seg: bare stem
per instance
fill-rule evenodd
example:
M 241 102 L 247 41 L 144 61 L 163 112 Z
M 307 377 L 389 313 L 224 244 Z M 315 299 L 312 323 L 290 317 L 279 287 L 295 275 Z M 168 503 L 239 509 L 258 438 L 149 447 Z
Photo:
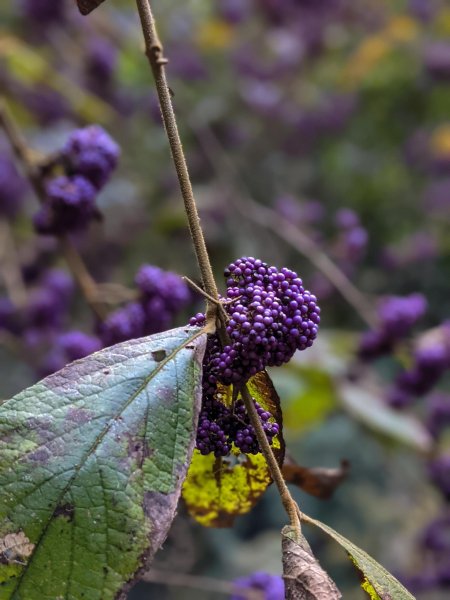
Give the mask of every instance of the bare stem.
M 246 218 L 271 231 L 284 240 L 312 263 L 330 282 L 347 302 L 371 328 L 376 327 L 376 319 L 370 301 L 350 280 L 346 275 L 330 258 L 320 247 L 316 242 L 295 225 L 272 209 L 257 202 L 248 194 L 247 190 L 242 190 L 240 195 L 245 197 L 237 198 L 233 188 L 232 198 L 233 206 Z M 238 171 L 235 165 L 229 158 L 218 140 L 210 128 L 206 126 L 198 127 L 194 125 L 193 129 L 199 141 L 203 146 L 210 161 L 223 185 L 229 187 L 233 185 L 237 188 L 242 188 Z
M 33 158 L 32 152 L 23 138 L 5 103 L 0 100 L 0 125 L 3 129 L 14 153 L 16 158 L 21 165 L 40 203 L 46 203 L 46 194 L 41 169 L 37 166 Z M 96 283 L 90 274 L 81 256 L 69 236 L 59 236 L 61 249 L 67 263 L 86 301 L 92 310 L 102 320 L 106 315 L 103 305 L 97 301 L 97 287 Z
M 269 468 L 271 476 L 277 487 L 283 505 L 289 517 L 290 523 L 299 533 L 300 530 L 300 520 L 298 515 L 299 509 L 297 504 L 292 497 L 286 484 L 280 468 L 268 440 L 254 404 L 253 399 L 246 385 L 241 388 L 241 395 L 252 425 L 255 431 L 258 442 Z
M 16 245 L 11 229 L 10 223 L 4 219 L 0 219 L 0 262 L 1 274 L 9 297 L 12 303 L 19 309 L 26 305 L 27 299 L 27 290 L 22 275 Z
M 214 299 L 218 299 L 218 291 L 209 258 L 190 180 L 187 164 L 178 130 L 176 119 L 172 105 L 171 92 L 167 82 L 164 65 L 168 62 L 163 53 L 163 48 L 157 32 L 149 0 L 136 0 L 145 42 L 146 55 L 149 61 L 154 77 L 162 115 L 184 203 L 192 239 L 200 271 L 205 292 Z M 209 301 L 207 313 L 210 318 L 217 317 L 217 306 Z
M 170 89 L 167 82 L 165 71 L 165 65 L 168 61 L 164 56 L 161 42 L 158 36 L 149 0 L 136 0 L 143 31 L 147 56 L 154 76 L 162 115 L 184 203 L 192 239 L 202 278 L 205 295 L 208 301 L 207 323 L 211 323 L 212 319 L 217 323 L 217 333 L 222 346 L 230 344 L 230 340 L 225 328 L 227 316 L 223 306 L 219 300 L 219 296 L 208 254 L 194 196 L 175 116 L 172 104 Z M 271 475 L 277 486 L 284 506 L 288 514 L 291 523 L 296 529 L 300 530 L 300 523 L 297 512 L 297 506 L 286 485 L 276 459 L 265 434 L 251 397 L 245 385 L 241 391 L 251 423 L 255 429 L 260 446 L 269 468 Z

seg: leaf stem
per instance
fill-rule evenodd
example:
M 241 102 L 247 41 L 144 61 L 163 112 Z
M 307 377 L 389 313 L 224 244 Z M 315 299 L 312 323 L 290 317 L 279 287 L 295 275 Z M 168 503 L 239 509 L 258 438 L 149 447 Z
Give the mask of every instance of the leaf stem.
M 41 204 L 46 203 L 46 193 L 43 180 L 42 172 L 33 159 L 32 151 L 27 145 L 5 103 L 0 98 L 0 126 L 4 131 L 16 158 L 20 163 L 31 186 Z M 61 249 L 68 266 L 84 297 L 93 312 L 102 321 L 106 315 L 103 305 L 97 301 L 97 284 L 88 271 L 87 267 L 73 242 L 68 235 L 60 235 L 59 240 Z
M 205 292 L 213 298 L 218 300 L 219 296 L 207 250 L 189 175 L 187 164 L 180 137 L 171 98 L 171 92 L 166 79 L 165 66 L 168 61 L 164 56 L 162 44 L 159 38 L 149 0 L 136 0 L 145 42 L 145 52 L 151 67 L 156 86 L 162 116 L 169 143 L 172 156 L 178 179 L 188 221 L 191 236 Z M 207 318 L 217 318 L 217 305 L 207 301 Z

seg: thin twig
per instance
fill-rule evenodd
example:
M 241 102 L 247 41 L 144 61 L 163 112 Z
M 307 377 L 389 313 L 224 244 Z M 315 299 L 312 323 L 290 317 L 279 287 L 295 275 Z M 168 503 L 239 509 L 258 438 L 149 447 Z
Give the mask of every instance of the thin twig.
M 189 574 L 176 573 L 172 571 L 152 570 L 145 574 L 142 579 L 148 582 L 163 584 L 170 586 L 189 588 L 226 595 L 238 595 L 249 600 L 263 600 L 265 596 L 264 593 L 258 590 L 241 587 L 231 582 L 216 579 L 209 577 L 200 576 Z
M 346 275 L 329 257 L 314 240 L 304 233 L 301 229 L 269 207 L 257 203 L 243 187 L 237 168 L 229 157 L 210 127 L 206 126 L 199 127 L 194 125 L 193 130 L 223 185 L 229 187 L 234 184 L 231 195 L 233 206 L 246 218 L 271 231 L 284 240 L 312 263 L 330 282 L 346 301 L 352 306 L 362 319 L 372 328 L 376 327 L 376 319 L 368 298 L 359 290 L 355 286 Z M 238 199 L 234 188 L 238 188 L 241 195 Z
M 44 204 L 46 200 L 46 194 L 41 170 L 33 159 L 33 153 L 27 145 L 7 108 L 5 103 L 0 98 L 0 125 L 3 129 L 14 153 L 16 158 L 21 165 L 40 203 Z M 96 283 L 90 274 L 81 256 L 69 236 L 59 236 L 62 252 L 72 274 L 91 309 L 98 318 L 103 319 L 106 315 L 103 305 L 98 302 Z
M 0 262 L 1 274 L 10 300 L 19 309 L 25 306 L 27 302 L 27 292 L 25 284 L 23 280 L 21 269 L 16 246 L 9 222 L 4 219 L 0 219 Z
M 291 525 L 300 533 L 300 520 L 298 516 L 299 507 L 292 497 L 286 484 L 280 468 L 265 433 L 260 419 L 254 404 L 253 399 L 246 385 L 241 388 L 241 395 L 252 425 L 255 430 L 256 435 L 259 445 L 268 465 L 272 478 L 276 485 L 283 505 L 289 517 Z
M 136 0 L 144 36 L 146 52 L 154 77 L 162 115 L 183 198 L 191 235 L 202 278 L 204 290 L 215 302 L 207 301 L 207 328 L 212 323 L 217 324 L 217 333 L 222 346 L 230 344 L 230 339 L 225 328 L 227 316 L 223 306 L 219 301 L 219 296 L 204 238 L 180 137 L 172 104 L 170 89 L 167 82 L 165 72 L 165 65 L 168 61 L 164 56 L 163 49 L 157 33 L 149 0 Z M 248 389 L 244 385 L 241 391 L 249 415 L 250 421 L 256 432 L 257 438 L 273 479 L 276 483 L 284 506 L 288 514 L 292 526 L 299 530 L 300 524 L 297 514 L 297 506 L 285 484 L 277 462 L 263 429 Z
M 185 157 L 172 104 L 170 89 L 167 82 L 165 71 L 165 66 L 168 61 L 164 56 L 163 49 L 156 28 L 149 0 L 136 0 L 144 37 L 146 54 L 152 70 L 156 86 L 162 116 L 168 139 L 184 203 L 192 239 L 200 271 L 205 292 L 213 298 L 218 299 L 218 291 L 209 258 L 198 213 Z M 218 312 L 217 306 L 208 301 L 207 317 L 216 319 Z

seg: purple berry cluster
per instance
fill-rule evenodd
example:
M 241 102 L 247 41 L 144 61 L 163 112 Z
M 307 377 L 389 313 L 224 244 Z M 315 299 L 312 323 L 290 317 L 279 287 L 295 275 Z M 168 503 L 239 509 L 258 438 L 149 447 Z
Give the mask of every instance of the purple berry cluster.
M 296 350 L 303 350 L 311 346 L 317 335 L 320 315 L 316 297 L 304 288 L 301 280 L 296 273 L 286 268 L 278 269 L 252 257 L 243 257 L 230 264 L 225 270 L 227 290 L 224 306 L 229 318 L 226 330 L 232 343 L 222 348 L 216 335 L 209 337 L 204 360 L 203 385 L 203 402 L 197 437 L 197 447 L 204 455 L 212 452 L 219 456 L 226 456 L 231 450 L 232 442 L 242 453 L 258 453 L 260 448 L 242 401 L 236 401 L 231 408 L 225 407 L 218 397 L 218 385 L 241 385 L 268 366 L 279 366 L 289 361 Z M 270 412 L 255 404 L 265 432 L 270 443 L 279 431 L 279 427 Z M 205 314 L 199 313 L 189 321 L 191 325 L 202 326 L 205 321 Z
M 258 571 L 246 577 L 241 577 L 233 581 L 237 588 L 241 588 L 258 591 L 263 595 L 264 600 L 284 600 L 285 596 L 285 586 L 282 577 L 280 576 Z M 242 595 L 237 592 L 231 596 L 231 600 L 245 600 L 246 596 Z
M 388 397 L 388 403 L 397 408 L 402 408 L 411 404 L 415 398 L 428 394 L 439 382 L 450 367 L 450 324 L 446 322 L 426 336 L 413 354 L 412 367 L 408 370 L 402 370 L 396 378 Z
M 410 333 L 413 327 L 421 317 L 425 314 L 427 307 L 427 302 L 423 295 L 418 293 L 414 293 L 405 297 L 393 296 L 383 299 L 378 308 L 378 313 L 379 325 L 377 329 L 368 331 L 363 335 L 360 341 L 358 352 L 359 357 L 363 360 L 369 361 L 392 351 L 396 344 Z
M 81 129 L 75 130 L 70 136 L 61 153 L 66 174 L 47 180 L 45 188 L 47 201 L 34 216 L 34 223 L 37 233 L 58 235 L 85 230 L 92 220 L 99 217 L 99 212 L 95 204 L 97 194 L 106 183 L 117 165 L 120 152 L 118 145 L 112 139 L 100 126 L 94 125 Z
M 279 366 L 289 361 L 296 350 L 303 350 L 311 346 L 317 335 L 320 318 L 320 311 L 316 297 L 304 289 L 302 281 L 296 273 L 286 268 L 280 270 L 257 259 L 244 257 L 230 264 L 225 271 L 227 290 L 227 301 L 233 301 L 225 306 L 229 316 L 227 331 L 232 343 L 221 349 L 217 340 L 213 343 L 208 356 L 207 371 L 211 385 L 219 382 L 225 385 L 244 383 L 250 377 L 270 366 Z M 190 320 L 190 325 L 201 325 L 204 321 L 204 315 L 198 314 Z
M 139 291 L 139 299 L 129 303 L 110 314 L 103 323 L 99 325 L 99 335 L 105 347 L 127 340 L 153 334 L 164 330 L 170 327 L 177 313 L 184 309 L 191 301 L 191 293 L 185 281 L 178 275 L 151 265 L 142 265 L 135 276 L 135 283 Z
M 206 395 L 203 399 L 201 412 L 198 425 L 196 446 L 203 455 L 213 453 L 216 457 L 229 456 L 233 444 L 244 454 L 258 454 L 260 450 L 256 435 L 242 401 L 238 400 L 231 408 L 226 407 L 223 403 L 212 395 Z M 275 422 L 272 414 L 261 407 L 255 400 L 254 404 L 261 421 L 266 435 L 270 444 L 279 432 L 279 425 Z

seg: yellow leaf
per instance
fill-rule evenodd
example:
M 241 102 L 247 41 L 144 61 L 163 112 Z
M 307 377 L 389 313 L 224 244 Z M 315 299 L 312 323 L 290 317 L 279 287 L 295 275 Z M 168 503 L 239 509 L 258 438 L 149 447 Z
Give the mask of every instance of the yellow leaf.
M 204 456 L 196 449 L 183 488 L 183 497 L 191 516 L 201 524 L 210 527 L 230 527 L 237 516 L 248 512 L 257 502 L 271 482 L 271 478 L 265 459 L 261 454 L 249 455 L 242 453 L 235 446 L 230 457 L 217 458 L 212 454 Z M 261 372 L 254 376 L 247 384 L 252 397 L 265 409 L 270 411 L 281 428 L 282 422 L 279 398 L 267 373 Z M 272 446 L 280 466 L 284 458 L 284 443 L 281 432 L 274 438 Z M 231 388 L 220 387 L 219 399 L 229 406 L 231 395 Z

